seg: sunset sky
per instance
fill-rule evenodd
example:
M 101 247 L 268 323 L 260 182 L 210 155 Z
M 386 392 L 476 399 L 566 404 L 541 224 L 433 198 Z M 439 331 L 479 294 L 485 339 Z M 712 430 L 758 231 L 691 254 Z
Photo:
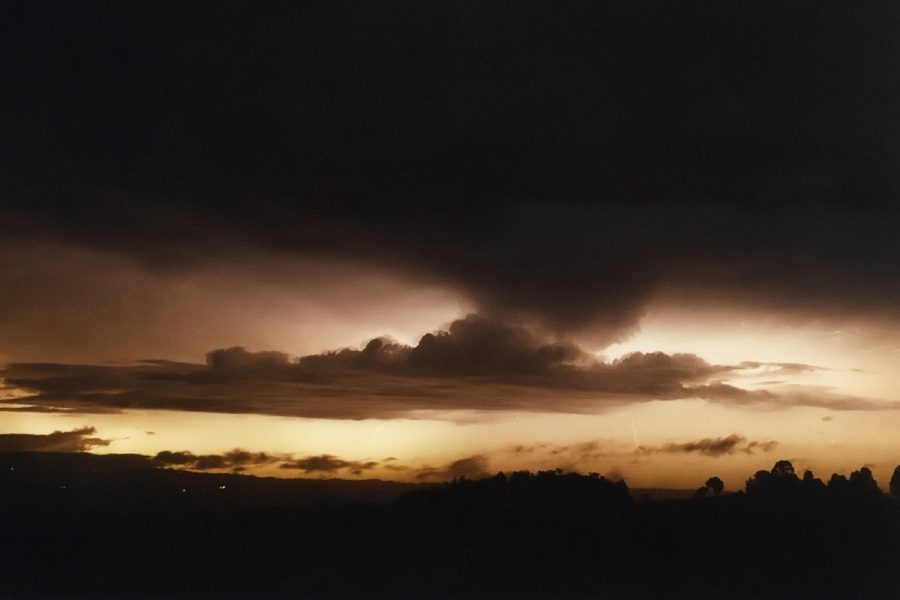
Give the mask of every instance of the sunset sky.
M 891 2 L 692 2 L 656 2 L 126 3 L 20 3 L 2 19 L 2 160 L 0 170 L 0 449 L 145 454 L 173 467 L 265 475 L 434 481 L 506 470 L 559 468 L 625 478 L 631 487 L 696 487 L 715 474 L 737 490 L 752 473 L 784 458 L 823 477 L 869 465 L 882 487 L 900 460 L 900 40 L 900 7 Z

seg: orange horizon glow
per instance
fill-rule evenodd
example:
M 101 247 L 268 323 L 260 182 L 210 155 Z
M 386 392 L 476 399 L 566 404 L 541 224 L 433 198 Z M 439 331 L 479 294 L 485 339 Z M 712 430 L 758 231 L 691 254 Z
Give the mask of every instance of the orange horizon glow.
M 456 461 L 477 455 L 489 471 L 568 469 L 623 477 L 633 487 L 693 488 L 715 473 L 734 491 L 754 472 L 786 457 L 800 470 L 811 468 L 819 478 L 869 465 L 883 486 L 900 458 L 891 439 L 900 423 L 900 410 L 886 409 L 900 397 L 900 386 L 895 377 L 900 358 L 893 322 L 864 317 L 838 322 L 724 306 L 688 306 L 663 298 L 648 307 L 638 330 L 626 340 L 604 347 L 591 347 L 589 337 L 581 345 L 608 362 L 632 352 L 692 353 L 711 364 L 736 365 L 746 361 L 808 364 L 818 369 L 777 375 L 771 365 L 749 368 L 729 374 L 726 381 L 742 389 L 820 390 L 824 394 L 865 398 L 873 408 L 862 410 L 831 410 L 826 407 L 726 405 L 695 399 L 614 402 L 598 407 L 579 409 L 580 401 L 554 410 L 561 395 L 534 388 L 520 389 L 547 410 L 422 410 L 404 417 L 356 420 L 130 409 L 107 414 L 0 412 L 0 433 L 47 434 L 91 425 L 110 445 L 91 449 L 96 453 L 134 453 L 151 456 L 161 451 L 219 454 L 238 448 L 292 458 L 329 455 L 351 462 L 379 464 L 356 476 L 346 470 L 311 472 L 281 469 L 274 463 L 248 468 L 248 474 L 284 477 L 361 477 L 413 481 L 429 468 L 437 472 Z M 336 275 L 309 263 L 291 267 L 299 278 L 252 286 L 252 294 L 239 294 L 253 279 L 248 270 L 152 276 L 122 258 L 59 247 L 44 250 L 48 277 L 64 283 L 66 270 L 81 271 L 89 261 L 103 260 L 123 294 L 138 295 L 155 285 L 169 295 L 164 306 L 148 316 L 150 326 L 138 340 L 116 346 L 128 327 L 108 331 L 114 344 L 106 349 L 99 341 L 54 353 L 53 346 L 46 348 L 43 361 L 85 357 L 84 362 L 124 364 L 143 358 L 136 349 L 144 347 L 157 356 L 198 362 L 204 351 L 240 342 L 259 350 L 284 350 L 296 356 L 332 348 L 365 346 L 366 340 L 385 334 L 413 346 L 422 335 L 465 314 L 469 307 L 461 295 L 437 286 L 349 267 Z M 768 452 L 738 450 L 714 457 L 697 453 L 649 452 L 642 450 L 730 436 L 778 444 Z M 6 407 L 27 406 L 28 392 L 9 386 L 1 392 Z M 2 357 L 8 362 L 32 361 L 41 353 L 25 345 L 19 354 Z M 369 293 L 365 304 L 353 299 L 361 289 Z M 161 332 L 187 328 L 171 339 Z M 44 299 L 40 314 L 54 313 Z M 514 452 L 515 447 L 535 447 L 530 453 Z M 214 317 L 196 320 L 215 306 Z M 211 333 L 227 321 L 225 334 Z M 576 450 L 594 444 L 593 453 Z M 33 316 L 21 313 L 26 327 Z M 354 285 L 345 283 L 351 270 Z

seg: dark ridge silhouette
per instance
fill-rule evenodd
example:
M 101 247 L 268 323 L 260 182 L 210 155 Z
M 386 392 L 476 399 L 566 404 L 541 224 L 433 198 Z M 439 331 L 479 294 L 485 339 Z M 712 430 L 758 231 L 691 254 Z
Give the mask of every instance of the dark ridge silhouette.
M 406 484 L 376 481 L 288 480 L 160 469 L 146 456 L 0 452 L 0 597 L 21 598 L 474 598 L 698 598 L 894 598 L 900 582 L 900 504 L 882 492 L 865 466 L 847 477 L 833 476 L 827 485 L 808 471 L 800 478 L 787 460 L 754 474 L 741 492 L 727 493 L 718 477 L 708 478 L 704 497 L 658 500 L 596 474 L 582 475 L 557 471 L 499 473 L 482 479 L 458 478 L 444 484 Z
M 205 507 L 237 506 L 253 508 L 289 508 L 344 504 L 358 502 L 384 504 L 396 501 L 406 492 L 435 485 L 431 483 L 404 483 L 371 479 L 357 480 L 331 479 L 290 479 L 219 473 L 200 473 L 159 467 L 159 461 L 140 455 L 95 455 L 84 453 L 0 453 L 0 482 L 17 493 L 40 495 L 65 493 L 65 497 L 93 503 L 124 504 L 130 507 L 147 504 L 168 502 L 175 496 L 182 505 L 190 504 Z

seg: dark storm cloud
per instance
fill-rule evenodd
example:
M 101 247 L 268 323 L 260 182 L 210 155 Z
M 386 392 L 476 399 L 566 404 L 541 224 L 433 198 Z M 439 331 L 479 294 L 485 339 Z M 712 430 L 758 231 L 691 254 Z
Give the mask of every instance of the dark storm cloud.
M 278 468 L 285 469 L 294 469 L 301 470 L 305 473 L 335 473 L 339 471 L 345 470 L 355 475 L 359 475 L 368 470 L 370 470 L 379 465 L 378 461 L 349 461 L 327 454 L 313 456 L 297 459 L 282 463 Z
M 73 452 L 84 452 L 99 446 L 106 446 L 110 445 L 110 440 L 95 437 L 96 429 L 92 427 L 85 427 L 66 432 L 56 431 L 49 434 L 18 434 L 14 433 L 0 434 L 0 451 Z
M 155 360 L 127 367 L 51 364 L 12 364 L 0 373 L 9 384 L 32 395 L 14 400 L 42 411 L 49 408 L 88 412 L 142 408 L 334 418 L 387 418 L 416 415 L 416 411 L 466 409 L 589 412 L 632 402 L 697 398 L 719 403 L 779 408 L 802 405 L 844 410 L 869 410 L 898 408 L 898 404 L 836 394 L 823 387 L 783 386 L 774 390 L 740 388 L 722 381 L 745 370 L 747 365 L 713 365 L 692 354 L 632 353 L 605 363 L 569 343 L 544 343 L 525 328 L 470 315 L 442 330 L 424 335 L 416 346 L 407 346 L 382 338 L 373 339 L 361 349 L 348 349 L 291 359 L 279 352 L 251 352 L 239 347 L 211 351 L 206 366 Z
M 793 2 L 649 2 L 472 3 L 289 3 L 264 7 L 193 3 L 47 5 L 24 2 L 7 13 L 0 32 L 8 50 L 0 59 L 8 92 L 1 116 L 8 159 L 2 163 L 2 215 L 13 235 L 47 234 L 133 256 L 160 269 L 186 269 L 206 261 L 218 264 L 254 245 L 309 257 L 333 257 L 392 268 L 457 287 L 486 316 L 541 323 L 560 332 L 590 328 L 601 342 L 632 332 L 648 300 L 673 288 L 690 297 L 812 313 L 878 312 L 898 315 L 900 227 L 895 199 L 900 187 L 900 77 L 900 12 L 893 3 Z
M 709 438 L 683 443 L 672 443 L 657 447 L 642 447 L 641 452 L 682 453 L 689 454 L 694 453 L 717 458 L 721 456 L 742 452 L 753 455 L 756 451 L 763 452 L 770 452 L 778 443 L 774 441 L 748 441 L 742 436 L 733 434 L 725 437 Z

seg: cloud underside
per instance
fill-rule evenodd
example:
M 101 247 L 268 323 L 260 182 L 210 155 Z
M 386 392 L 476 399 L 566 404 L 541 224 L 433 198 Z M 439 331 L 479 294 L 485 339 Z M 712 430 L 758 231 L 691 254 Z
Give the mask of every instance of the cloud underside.
M 802 386 L 782 386 L 776 390 L 740 388 L 726 383 L 726 377 L 747 368 L 758 368 L 760 363 L 713 365 L 693 354 L 633 353 L 611 362 L 601 361 L 571 343 L 543 343 L 526 329 L 471 315 L 451 324 L 447 330 L 424 335 L 416 346 L 402 345 L 383 338 L 373 339 L 360 350 L 348 349 L 293 360 L 281 352 L 251 352 L 239 347 L 211 351 L 206 365 L 156 361 L 121 367 L 56 364 L 13 364 L 0 373 L 7 383 L 32 394 L 17 398 L 8 410 L 68 410 L 74 412 L 105 412 L 139 408 L 350 419 L 414 416 L 421 411 L 482 410 L 590 412 L 634 402 L 657 400 L 696 399 L 732 405 L 749 405 L 771 407 L 812 406 L 841 410 L 864 410 L 897 408 L 893 405 Z M 777 369 L 815 369 L 805 365 L 773 365 Z

